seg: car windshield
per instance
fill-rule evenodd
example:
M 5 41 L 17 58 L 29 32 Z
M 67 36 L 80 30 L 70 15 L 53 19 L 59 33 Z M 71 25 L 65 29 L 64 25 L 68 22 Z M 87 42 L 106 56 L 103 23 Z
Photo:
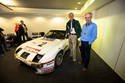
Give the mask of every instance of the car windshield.
M 45 36 L 47 38 L 60 39 L 64 39 L 65 37 L 66 32 L 65 31 L 57 30 L 52 30 L 48 32 Z

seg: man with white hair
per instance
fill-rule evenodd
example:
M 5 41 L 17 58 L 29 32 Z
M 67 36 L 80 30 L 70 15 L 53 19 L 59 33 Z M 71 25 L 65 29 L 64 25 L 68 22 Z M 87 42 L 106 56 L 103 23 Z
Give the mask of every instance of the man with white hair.
M 83 25 L 81 35 L 80 42 L 81 40 L 81 53 L 82 61 L 84 68 L 83 66 L 83 71 L 87 71 L 90 59 L 90 55 L 91 45 L 97 37 L 97 25 L 91 21 L 92 17 L 92 13 L 90 12 L 89 12 L 85 14 L 85 19 L 86 23 Z
M 66 32 L 68 36 L 69 40 L 70 56 L 74 59 L 73 60 L 74 63 L 78 62 L 79 64 L 79 60 L 78 60 L 80 56 L 80 53 L 77 53 L 81 51 L 79 51 L 78 38 L 80 37 L 81 31 L 81 27 L 79 21 L 74 19 L 74 14 L 72 12 L 68 14 L 69 18 L 69 20 L 66 25 Z

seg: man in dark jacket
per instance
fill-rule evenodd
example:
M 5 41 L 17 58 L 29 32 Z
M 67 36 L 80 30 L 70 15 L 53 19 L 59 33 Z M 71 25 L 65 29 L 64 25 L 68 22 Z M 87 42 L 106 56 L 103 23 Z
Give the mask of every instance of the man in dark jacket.
M 78 56 L 80 56 L 80 53 L 78 43 L 78 38 L 80 37 L 81 31 L 81 27 L 79 21 L 74 19 L 74 14 L 73 13 L 69 13 L 69 19 L 71 19 L 67 22 L 66 27 L 66 32 L 68 36 L 69 40 L 70 56 L 73 58 L 73 62 L 76 62 L 74 63 L 79 62 L 78 60 Z
M 0 28 L 0 54 L 2 54 L 6 51 L 8 51 L 7 44 L 6 46 L 6 41 L 3 33 L 1 32 L 5 30 L 1 28 Z
M 21 40 L 23 36 L 23 41 L 24 43 L 27 39 L 28 41 L 28 35 L 27 30 L 28 32 L 27 26 L 25 25 L 23 20 L 20 21 L 21 24 L 19 26 L 19 33 Z M 25 38 L 26 38 L 26 39 L 25 40 Z
M 1 27 L 0 30 L 0 54 L 1 56 L 4 52 L 2 45 L 3 34 L 2 33 L 3 29 Z

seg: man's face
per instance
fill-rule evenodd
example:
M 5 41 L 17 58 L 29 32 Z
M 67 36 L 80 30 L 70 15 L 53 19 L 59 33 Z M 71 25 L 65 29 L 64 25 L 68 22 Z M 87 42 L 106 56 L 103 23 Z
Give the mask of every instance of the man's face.
M 74 19 L 74 15 L 72 14 L 73 13 L 69 14 L 69 19 L 72 20 Z
M 86 22 L 90 22 L 92 17 L 90 14 L 86 14 L 85 17 Z
M 24 21 L 21 20 L 20 22 L 22 23 L 20 24 L 24 24 Z

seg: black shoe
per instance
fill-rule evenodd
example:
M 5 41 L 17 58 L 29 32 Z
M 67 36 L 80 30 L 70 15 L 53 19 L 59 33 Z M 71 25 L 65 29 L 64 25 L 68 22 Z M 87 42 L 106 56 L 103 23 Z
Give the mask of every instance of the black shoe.
M 72 63 L 77 64 L 77 62 L 75 61 Z
M 76 63 L 81 64 L 83 64 L 79 61 Z
M 82 71 L 86 72 L 87 70 L 88 69 L 84 67 L 82 70 Z

